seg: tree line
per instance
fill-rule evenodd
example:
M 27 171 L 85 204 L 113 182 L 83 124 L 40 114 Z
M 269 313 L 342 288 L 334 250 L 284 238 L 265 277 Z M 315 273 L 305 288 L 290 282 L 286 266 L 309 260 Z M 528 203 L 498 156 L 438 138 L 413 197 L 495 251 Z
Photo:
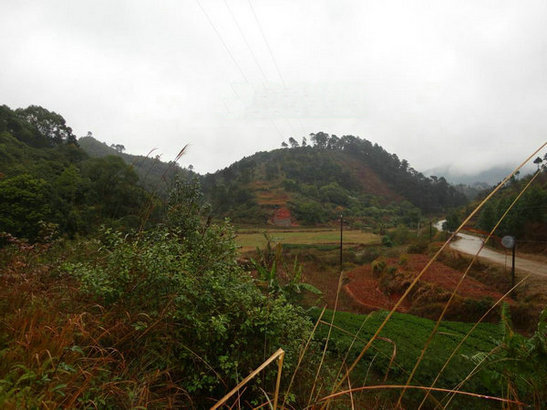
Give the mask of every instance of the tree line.
M 207 174 L 201 179 L 204 189 L 219 215 L 235 218 L 244 217 L 248 222 L 250 214 L 255 222 L 265 221 L 272 210 L 257 203 L 257 193 L 261 184 L 271 190 L 278 188 L 287 192 L 290 198 L 288 205 L 300 221 L 310 224 L 323 223 L 338 216 L 342 208 L 345 214 L 357 218 L 390 219 L 385 212 L 389 207 L 396 208 L 395 214 L 406 214 L 406 210 L 401 210 L 399 204 L 406 202 L 403 208 L 414 208 L 411 213 L 440 213 L 466 203 L 467 199 L 442 177 L 426 177 L 411 167 L 406 159 L 400 160 L 396 154 L 391 154 L 380 146 L 367 140 L 350 135 L 340 137 L 319 132 L 303 138 L 301 144 L 292 137 L 282 144 L 282 149 L 257 153 L 213 174 Z M 370 180 L 356 172 L 355 168 L 371 170 Z
M 139 227 L 143 210 L 154 198 L 139 185 L 135 170 L 118 157 L 90 158 L 79 146 L 77 139 L 63 117 L 42 107 L 35 106 L 14 110 L 4 105 L 0 109 L 0 222 L 0 232 L 7 232 L 16 236 L 36 240 L 52 231 L 70 236 L 90 233 L 102 224 L 109 224 L 125 228 Z

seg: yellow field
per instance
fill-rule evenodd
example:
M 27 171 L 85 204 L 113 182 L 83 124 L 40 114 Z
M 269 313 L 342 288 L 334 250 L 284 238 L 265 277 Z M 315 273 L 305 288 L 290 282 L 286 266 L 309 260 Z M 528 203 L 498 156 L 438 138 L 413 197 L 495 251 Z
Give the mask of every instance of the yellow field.
M 274 242 L 286 244 L 334 244 L 339 243 L 340 237 L 340 232 L 334 229 L 330 230 L 309 230 L 293 231 L 267 230 L 259 232 L 238 232 L 236 239 L 237 244 L 245 249 L 252 249 L 265 246 L 266 240 L 262 232 L 267 232 L 271 237 Z M 343 238 L 344 244 L 380 244 L 380 236 L 370 233 L 363 232 L 359 230 L 349 230 L 343 232 Z

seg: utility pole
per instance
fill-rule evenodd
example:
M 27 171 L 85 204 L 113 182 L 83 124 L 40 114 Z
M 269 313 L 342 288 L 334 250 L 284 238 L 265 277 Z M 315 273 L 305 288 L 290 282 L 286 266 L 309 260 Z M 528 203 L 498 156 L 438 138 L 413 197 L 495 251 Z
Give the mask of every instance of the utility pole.
M 432 222 L 430 219 L 429 224 L 429 240 L 431 243 L 432 239 Z
M 515 240 L 512 249 L 512 268 L 511 272 L 512 282 L 512 287 L 516 286 L 515 285 L 515 256 L 516 242 Z
M 340 251 L 339 258 L 340 268 L 340 272 L 342 271 L 343 255 L 343 214 L 340 214 Z
M 512 250 L 512 260 L 511 279 L 512 287 L 514 287 L 515 283 L 515 257 L 516 241 L 515 237 L 507 235 L 502 238 L 501 242 L 504 247 Z

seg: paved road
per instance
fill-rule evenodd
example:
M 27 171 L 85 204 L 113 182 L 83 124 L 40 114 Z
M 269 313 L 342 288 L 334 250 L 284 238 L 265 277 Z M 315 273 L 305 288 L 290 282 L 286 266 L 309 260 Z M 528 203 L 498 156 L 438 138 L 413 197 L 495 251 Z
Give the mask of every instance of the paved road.
M 459 233 L 456 240 L 453 241 L 450 245 L 451 248 L 466 254 L 475 255 L 482 245 L 482 239 L 475 236 L 463 233 Z M 515 261 L 515 269 L 518 271 L 528 272 L 540 276 L 547 277 L 547 264 L 540 262 L 516 256 Z M 479 254 L 479 258 L 498 264 L 506 266 L 510 269 L 511 265 L 511 254 L 509 249 L 506 256 L 504 253 L 492 250 L 484 247 Z M 441 231 L 443 221 L 439 221 L 434 226 Z M 518 245 L 517 247 L 517 256 L 518 254 Z
M 475 255 L 482 244 L 482 239 L 469 234 L 459 233 L 456 240 L 450 244 L 451 248 L 467 254 Z M 516 256 L 515 261 L 515 269 L 518 271 L 523 271 L 538 275 L 547 277 L 547 264 L 540 262 Z M 483 248 L 478 257 L 498 264 L 505 265 L 510 269 L 511 263 L 511 255 L 510 251 L 507 252 L 507 256 L 503 253 L 492 250 L 487 248 Z M 518 254 L 518 246 L 517 248 L 517 256 Z

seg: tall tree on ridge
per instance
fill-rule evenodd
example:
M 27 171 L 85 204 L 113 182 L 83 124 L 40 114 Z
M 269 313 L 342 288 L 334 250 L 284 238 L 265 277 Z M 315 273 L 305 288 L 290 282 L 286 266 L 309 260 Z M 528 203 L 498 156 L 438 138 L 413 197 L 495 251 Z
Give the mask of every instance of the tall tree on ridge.
M 291 146 L 291 148 L 295 148 L 299 147 L 299 143 L 292 137 L 289 138 L 289 143 Z

